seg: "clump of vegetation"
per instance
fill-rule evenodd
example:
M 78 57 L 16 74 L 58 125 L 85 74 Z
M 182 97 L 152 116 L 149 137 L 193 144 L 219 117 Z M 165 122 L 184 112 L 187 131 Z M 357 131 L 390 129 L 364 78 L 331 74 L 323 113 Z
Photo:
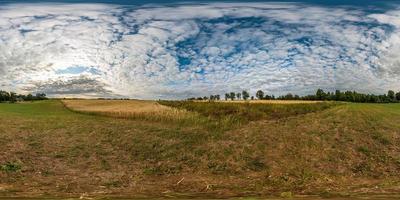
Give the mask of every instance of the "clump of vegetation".
M 216 120 L 220 126 L 231 127 L 237 124 L 243 124 L 252 121 L 267 119 L 278 119 L 291 116 L 324 110 L 338 104 L 334 103 L 330 103 L 324 102 L 312 104 L 274 104 L 252 103 L 233 103 L 205 102 L 183 101 L 159 101 L 160 104 L 189 111 L 198 113 L 214 121 Z
M 8 162 L 7 163 L 0 165 L 0 171 L 9 172 L 16 172 L 20 170 L 21 169 L 21 165 L 20 165 L 16 163 Z
M 347 91 L 343 92 L 337 89 L 335 92 L 326 92 L 322 89 L 318 89 L 315 94 L 302 96 L 295 94 L 290 93 L 276 97 L 273 95 L 269 95 L 260 90 L 256 91 L 255 97 L 259 100 L 293 100 L 332 101 L 358 102 L 363 103 L 395 103 L 400 102 L 400 91 L 396 93 L 392 90 L 390 90 L 385 94 L 380 95 L 370 94 L 365 94 L 354 91 Z M 241 93 L 237 93 L 233 92 L 225 93 L 225 101 L 230 100 L 232 101 L 237 100 L 245 100 L 245 101 L 249 99 L 254 100 L 254 96 L 250 96 L 249 92 L 244 89 Z M 201 97 L 191 97 L 186 100 L 207 100 L 211 101 L 220 100 L 220 95 L 210 95 L 208 98 L 207 96 Z
M 46 94 L 42 93 L 37 93 L 35 96 L 31 94 L 26 95 L 18 94 L 13 92 L 9 92 L 1 90 L 0 91 L 0 103 L 3 102 L 9 102 L 13 103 L 19 101 L 30 101 L 41 100 L 45 100 L 47 99 Z

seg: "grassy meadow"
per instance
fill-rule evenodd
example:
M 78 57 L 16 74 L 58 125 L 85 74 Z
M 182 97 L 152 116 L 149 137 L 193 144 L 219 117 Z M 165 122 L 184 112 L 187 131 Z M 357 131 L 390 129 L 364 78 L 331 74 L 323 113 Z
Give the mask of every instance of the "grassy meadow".
M 288 197 L 302 195 L 317 195 L 325 197 L 372 194 L 399 194 L 400 188 L 400 104 L 367 104 L 316 102 L 311 104 L 229 103 L 207 102 L 84 100 L 49 100 L 31 103 L 0 104 L 0 197 L 79 197 L 83 195 L 89 197 L 211 197 L 266 196 Z

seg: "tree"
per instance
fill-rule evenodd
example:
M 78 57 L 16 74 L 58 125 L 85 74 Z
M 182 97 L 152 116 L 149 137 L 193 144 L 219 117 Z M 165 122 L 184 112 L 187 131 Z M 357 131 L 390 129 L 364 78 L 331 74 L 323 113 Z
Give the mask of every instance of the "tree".
M 293 98 L 293 94 L 289 93 L 285 95 L 284 98 L 284 99 L 289 100 L 293 100 L 294 96 Z
M 236 96 L 239 101 L 241 98 L 241 93 L 237 93 Z
M 318 100 L 325 100 L 326 96 L 326 94 L 322 89 L 318 89 L 316 93 L 316 96 Z
M 25 100 L 28 101 L 32 101 L 33 99 L 33 98 L 32 94 L 29 94 L 27 95 Z
M 400 91 L 396 93 L 396 100 L 399 101 L 400 101 Z
M 248 92 L 244 90 L 242 92 L 242 98 L 245 100 L 247 100 L 250 96 Z
M 340 90 L 336 90 L 335 93 L 335 100 L 337 101 L 342 100 L 342 94 Z
M 17 99 L 15 98 L 17 98 L 17 94 L 13 92 L 10 92 L 10 100 L 8 100 L 12 103 L 15 103 Z
M 7 101 L 11 100 L 10 99 L 10 94 L 8 92 L 4 91 L 1 91 L 0 89 L 0 102 Z
M 229 94 L 231 100 L 233 100 L 231 101 L 235 100 L 235 93 L 234 92 L 230 92 L 230 96 Z
M 229 93 L 225 93 L 225 100 L 228 100 L 230 98 L 230 94 Z
M 395 98 L 395 92 L 393 90 L 389 90 L 387 96 L 388 97 L 390 101 L 395 101 L 396 96 Z
M 38 100 L 43 100 L 47 99 L 46 96 L 46 94 L 42 93 L 37 93 L 35 97 L 37 101 Z
M 256 97 L 260 100 L 264 99 L 264 92 L 262 90 L 258 90 L 256 93 Z

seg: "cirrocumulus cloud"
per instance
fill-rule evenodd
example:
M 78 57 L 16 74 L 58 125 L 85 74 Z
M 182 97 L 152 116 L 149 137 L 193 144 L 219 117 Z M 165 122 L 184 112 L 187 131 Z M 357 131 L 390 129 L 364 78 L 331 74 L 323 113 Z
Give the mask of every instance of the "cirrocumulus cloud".
M 363 92 L 381 92 L 388 89 L 400 89 L 400 10 L 395 6 L 385 11 L 373 12 L 354 7 L 328 7 L 295 3 L 220 3 L 137 6 L 127 6 L 104 4 L 56 4 L 12 4 L 0 5 L 0 88 L 22 92 L 44 92 L 52 96 L 111 97 L 124 97 L 154 99 L 163 98 L 183 98 L 195 95 L 220 94 L 230 91 L 248 90 L 252 92 L 259 89 L 275 94 L 291 93 L 304 94 L 313 92 L 316 88 L 349 90 L 357 90 Z

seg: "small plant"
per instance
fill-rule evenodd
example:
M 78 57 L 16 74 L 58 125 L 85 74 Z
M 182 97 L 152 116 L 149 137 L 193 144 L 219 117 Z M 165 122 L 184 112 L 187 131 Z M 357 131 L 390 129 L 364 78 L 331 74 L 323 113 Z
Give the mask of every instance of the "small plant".
M 361 146 L 357 148 L 357 151 L 362 153 L 368 156 L 372 153 L 371 152 L 367 147 Z
M 15 172 L 20 170 L 21 168 L 21 166 L 19 164 L 15 163 L 8 162 L 5 164 L 0 165 L 0 171 L 9 172 Z
M 290 192 L 282 192 L 280 195 L 280 197 L 285 198 L 293 198 L 293 193 L 289 191 Z

